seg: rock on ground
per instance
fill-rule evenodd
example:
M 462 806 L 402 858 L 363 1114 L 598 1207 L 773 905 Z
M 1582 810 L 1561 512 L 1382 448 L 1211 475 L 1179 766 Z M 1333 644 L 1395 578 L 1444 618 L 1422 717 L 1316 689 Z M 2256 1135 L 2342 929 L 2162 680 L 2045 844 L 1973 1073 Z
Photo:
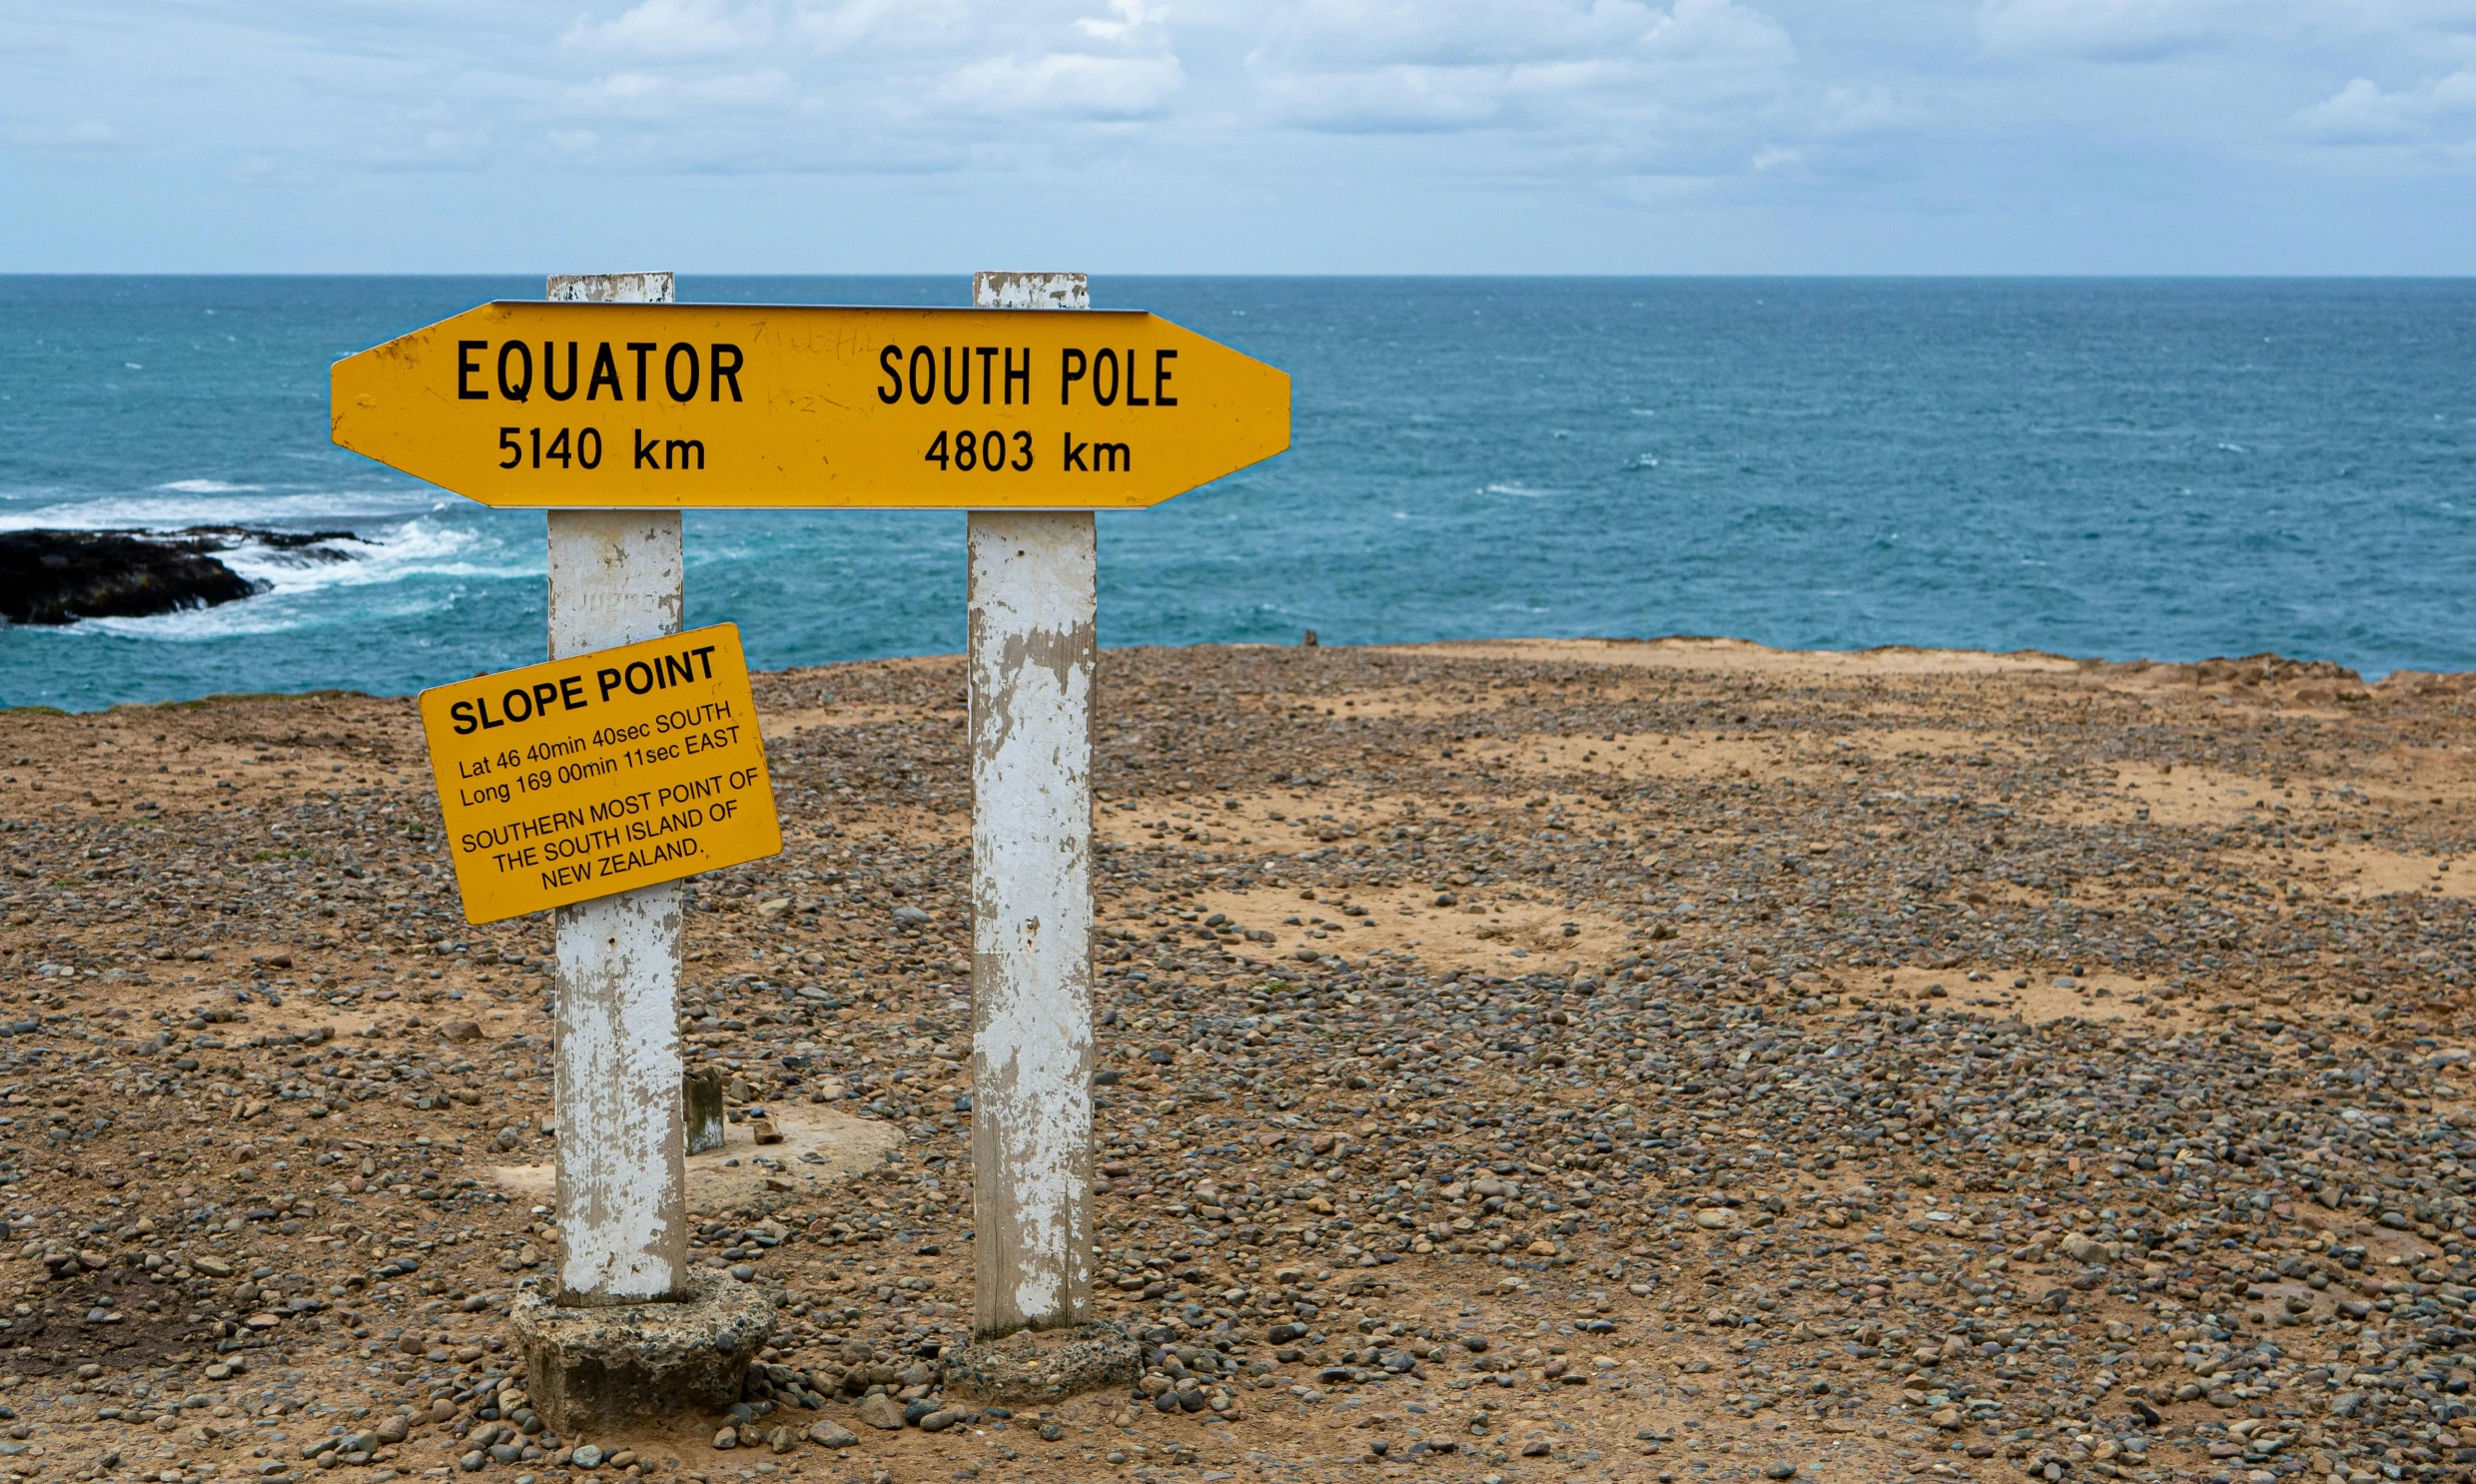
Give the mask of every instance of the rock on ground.
M 895 1158 L 822 1187 L 786 1165 L 735 1203 L 695 1211 L 695 1260 L 764 1285 L 784 1323 L 734 1409 L 602 1438 L 542 1429 L 505 1342 L 509 1298 L 549 1272 L 557 1230 L 493 1171 L 548 1158 L 548 925 L 466 926 L 454 906 L 410 703 L 338 695 L 0 716 L 1 1450 L 54 1478 L 264 1476 L 317 1466 L 561 1477 L 777 1466 L 795 1476 L 1102 1478 L 1178 1469 L 1319 1479 L 1368 1461 L 1449 1478 L 2271 1478 L 2466 1479 L 2470 1272 L 2469 686 L 2462 677 L 2353 675 L 2267 657 L 2170 667 L 1891 650 L 1832 657 L 1677 642 L 1110 652 L 1099 685 L 1097 1312 L 1145 1341 L 1143 1376 L 1122 1390 L 1011 1410 L 946 1393 L 938 1358 L 969 1336 L 967 800 L 960 662 L 903 660 L 760 677 L 786 852 L 694 884 L 680 1029 L 739 1121 L 815 1101 L 900 1128 Z

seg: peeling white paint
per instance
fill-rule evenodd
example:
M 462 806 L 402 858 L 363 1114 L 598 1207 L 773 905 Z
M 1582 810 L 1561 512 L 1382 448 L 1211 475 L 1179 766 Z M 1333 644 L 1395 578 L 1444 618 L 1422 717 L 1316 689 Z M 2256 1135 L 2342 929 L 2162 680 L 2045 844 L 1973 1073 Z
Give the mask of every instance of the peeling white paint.
M 682 889 L 675 881 L 576 905 L 555 914 L 560 983 L 556 1071 L 558 1215 L 562 1244 L 559 1280 L 570 1301 L 632 1302 L 683 1292 L 685 1261 L 683 1145 L 680 1109 L 681 1059 L 674 1013 Z
M 1089 309 L 1088 276 L 1080 273 L 979 273 L 974 280 L 974 307 L 988 309 Z
M 671 303 L 675 300 L 674 275 L 666 271 L 599 275 L 556 275 L 548 277 L 545 297 L 552 302 L 608 303 Z
M 971 735 L 974 773 L 974 1158 L 976 1333 L 985 1336 L 1081 1323 L 1089 1316 L 1091 1276 L 1091 709 L 1097 600 L 1095 530 L 1090 512 L 979 512 L 969 517 Z M 1083 275 L 982 275 L 975 278 L 975 304 L 985 308 L 1088 308 Z
M 974 1120 L 976 1239 L 982 1333 L 1079 1323 L 1088 1304 L 1091 1029 L 1090 723 L 1096 572 L 1093 517 L 1088 513 L 972 513 L 969 527 L 972 736 L 974 763 Z
M 548 559 L 550 652 L 552 657 L 649 639 L 681 631 L 683 610 L 682 516 L 676 511 L 620 510 L 558 510 L 548 512 Z
M 684 1292 L 686 1246 L 680 1051 L 674 1018 L 684 884 L 666 883 L 557 910 L 554 922 L 559 966 L 555 1096 L 561 1302 L 614 1305 Z M 683 560 L 681 521 L 677 512 L 582 510 L 548 514 L 549 652 L 555 657 L 676 633 L 682 626 Z M 549 298 L 585 302 L 668 302 L 673 296 L 668 273 L 553 278 Z

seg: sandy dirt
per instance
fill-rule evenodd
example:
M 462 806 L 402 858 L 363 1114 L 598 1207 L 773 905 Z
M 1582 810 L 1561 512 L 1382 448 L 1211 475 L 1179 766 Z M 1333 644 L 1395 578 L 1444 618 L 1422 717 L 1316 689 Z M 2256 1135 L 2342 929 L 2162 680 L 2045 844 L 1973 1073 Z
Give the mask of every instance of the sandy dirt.
M 1098 692 L 1099 1313 L 1146 1338 L 1148 1385 L 1008 1416 L 943 1400 L 936 1358 L 970 1327 L 968 788 L 959 661 L 924 658 L 759 677 L 786 852 L 695 883 L 680 1012 L 689 1059 L 729 1079 L 734 1142 L 694 1161 L 695 1257 L 765 1286 L 782 1326 L 745 1410 L 595 1439 L 519 1433 L 505 1304 L 551 1271 L 548 925 L 468 927 L 453 901 L 410 704 L 349 695 L 225 698 L 80 716 L 0 712 L 0 1472 L 51 1478 L 532 1477 L 928 1479 L 2066 1479 L 2467 1478 L 2472 1294 L 2469 900 L 2476 895 L 2476 689 L 2459 676 L 2357 677 L 2265 656 L 2179 667 L 1902 649 L 1829 656 L 1689 639 L 1110 652 Z M 943 1430 L 867 1425 L 871 1389 L 938 1403 Z

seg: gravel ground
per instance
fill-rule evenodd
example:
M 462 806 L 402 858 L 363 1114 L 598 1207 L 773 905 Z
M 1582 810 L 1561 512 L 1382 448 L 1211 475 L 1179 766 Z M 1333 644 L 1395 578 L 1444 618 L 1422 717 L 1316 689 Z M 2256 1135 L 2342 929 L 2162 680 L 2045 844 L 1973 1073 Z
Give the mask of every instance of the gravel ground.
M 2470 1123 L 2467 1009 L 2476 684 L 2259 658 L 2172 667 L 1908 651 L 1802 656 L 1718 641 L 1110 652 L 1099 687 L 1101 1287 L 1094 1308 L 1144 1334 L 1154 1363 L 1141 1389 L 1003 1415 L 943 1398 L 936 1357 L 969 1327 L 967 769 L 958 660 L 866 664 L 759 677 L 787 850 L 695 884 L 681 1013 L 691 1063 L 723 1070 L 736 1113 L 870 1133 L 865 1159 L 747 1143 L 696 1190 L 697 1256 L 772 1289 L 784 1327 L 741 1411 L 610 1438 L 556 1438 L 531 1417 L 501 1335 L 509 1296 L 548 1272 L 557 1234 L 525 1169 L 549 1158 L 547 923 L 466 927 L 451 895 L 411 705 L 356 696 L 240 697 L 78 716 L 0 712 L 0 1474 L 153 1480 L 308 1477 L 996 1479 L 2210 1479 L 2469 1477 Z

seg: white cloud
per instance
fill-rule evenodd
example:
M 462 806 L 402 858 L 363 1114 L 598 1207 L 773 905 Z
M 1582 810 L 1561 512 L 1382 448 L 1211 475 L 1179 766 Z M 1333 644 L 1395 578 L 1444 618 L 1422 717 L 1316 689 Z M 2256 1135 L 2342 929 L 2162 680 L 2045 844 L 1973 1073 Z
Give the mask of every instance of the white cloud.
M 934 96 L 977 114 L 1076 121 L 1111 122 L 1157 117 L 1170 107 L 1189 80 L 1167 24 L 1169 10 L 1143 0 L 1109 0 L 1107 13 L 1095 16 L 1037 4 L 1010 11 L 990 11 L 966 33 L 945 38 L 968 50 L 939 77 Z
M 1864 135 L 1923 123 L 1927 117 L 1923 111 L 1900 101 L 1888 87 L 1878 84 L 1860 89 L 1838 88 L 1828 89 L 1820 99 L 1813 126 L 1815 132 L 1828 138 Z
M 772 16 L 762 3 L 736 10 L 724 0 L 646 0 L 609 21 L 596 25 L 579 16 L 560 40 L 563 46 L 576 49 L 629 54 L 662 59 L 684 59 L 737 53 L 763 44 L 772 33 Z
M 2267 20 L 2269 12 L 2284 8 L 2254 0 L 1984 0 L 1978 15 L 1978 30 L 1987 49 L 1997 54 L 2062 56 L 2083 60 L 2121 62 L 2154 60 L 2215 45 Z
M 105 122 L 89 118 L 63 124 L 9 129 L 0 132 L 0 137 L 32 154 L 70 157 L 113 154 L 131 151 L 135 142 Z
M 859 57 L 876 64 L 901 66 L 913 57 L 936 56 L 952 61 L 1000 50 L 1045 26 L 1037 6 L 1000 7 L 985 0 L 800 0 L 786 28 L 822 55 Z M 1064 21 L 1051 20 L 1044 29 L 1063 40 Z
M 917 233 L 931 258 L 981 234 L 1094 251 L 1092 266 L 1320 268 L 1746 266 L 1743 242 L 1766 240 L 1772 266 L 1881 268 L 2348 270 L 2353 265 L 2457 263 L 2476 238 L 2449 225 L 2465 192 L 2401 187 L 2476 167 L 2476 0 L 256 0 L 244 5 L 83 0 L 29 10 L 0 67 L 0 153 L 49 164 L 43 210 L 17 213 L 0 239 L 18 264 L 127 263 L 209 239 L 144 229 L 179 199 L 204 218 L 227 209 L 206 184 L 251 181 L 254 203 L 202 252 L 266 251 L 268 267 L 375 253 L 402 265 L 432 248 L 326 231 L 334 191 L 435 192 L 427 242 L 452 262 L 476 243 L 574 230 L 622 182 L 653 180 L 716 209 L 650 214 L 641 237 L 755 264 L 871 221 L 850 251 L 879 264 Z M 711 231 L 731 203 L 760 201 L 779 238 Z M 741 197 L 734 178 L 834 176 L 831 189 Z M 566 190 L 577 210 L 503 210 Z M 1945 257 L 1900 258 L 1902 243 L 1944 244 Z M 2102 235 L 2057 227 L 2104 219 Z
M 1096 17 L 1079 18 L 1075 23 L 1077 29 L 1087 35 L 1104 40 L 1124 40 L 1133 36 L 1149 25 L 1156 25 L 1167 20 L 1167 7 L 1148 7 L 1139 0 L 1111 0 L 1110 8 L 1119 16 L 1115 20 Z
M 1413 65 L 1438 67 L 1493 66 L 1659 53 L 1682 56 L 1728 52 L 1789 53 L 1786 34 L 1768 18 L 1731 0 L 1680 0 L 1668 10 L 1634 0 L 1288 0 L 1253 23 L 1261 38 L 1252 58 L 1259 65 L 1324 69 Z
M 946 79 L 940 91 L 943 98 L 984 113 L 1103 120 L 1146 118 L 1161 111 L 1185 83 L 1185 74 L 1177 56 L 1118 58 L 1072 53 L 1054 53 L 1032 59 L 992 58 L 960 68 Z
M 1633 136 L 1652 126 L 1667 132 L 1709 133 L 1742 124 L 1780 99 L 1797 53 L 1786 32 L 1765 15 L 1729 0 L 1678 0 L 1668 11 L 1629 0 L 1564 0 L 1542 5 L 1500 0 L 1442 0 L 1428 5 L 1390 0 L 1302 0 L 1273 15 L 1249 63 L 1269 117 L 1292 126 L 1335 132 L 1416 133 L 1496 127 Z
M 708 116 L 717 110 L 738 111 L 756 109 L 775 111 L 793 98 L 795 88 L 788 74 L 777 68 L 744 73 L 683 77 L 648 71 L 628 71 L 609 74 L 568 90 L 565 101 L 570 108 L 587 113 L 654 120 L 670 119 L 687 112 Z
M 1469 129 L 1500 121 L 1513 81 L 1509 70 L 1403 65 L 1372 66 L 1345 72 L 1295 75 L 1272 74 L 1259 79 L 1259 94 L 1274 118 L 1294 126 L 1340 133 L 1430 132 Z
M 2414 144 L 2452 136 L 2465 136 L 2476 121 L 2476 70 L 2461 70 L 2416 88 L 2387 92 L 2365 77 L 2353 79 L 2338 93 L 2303 112 L 2298 120 L 2307 136 L 2320 143 L 2338 145 Z

